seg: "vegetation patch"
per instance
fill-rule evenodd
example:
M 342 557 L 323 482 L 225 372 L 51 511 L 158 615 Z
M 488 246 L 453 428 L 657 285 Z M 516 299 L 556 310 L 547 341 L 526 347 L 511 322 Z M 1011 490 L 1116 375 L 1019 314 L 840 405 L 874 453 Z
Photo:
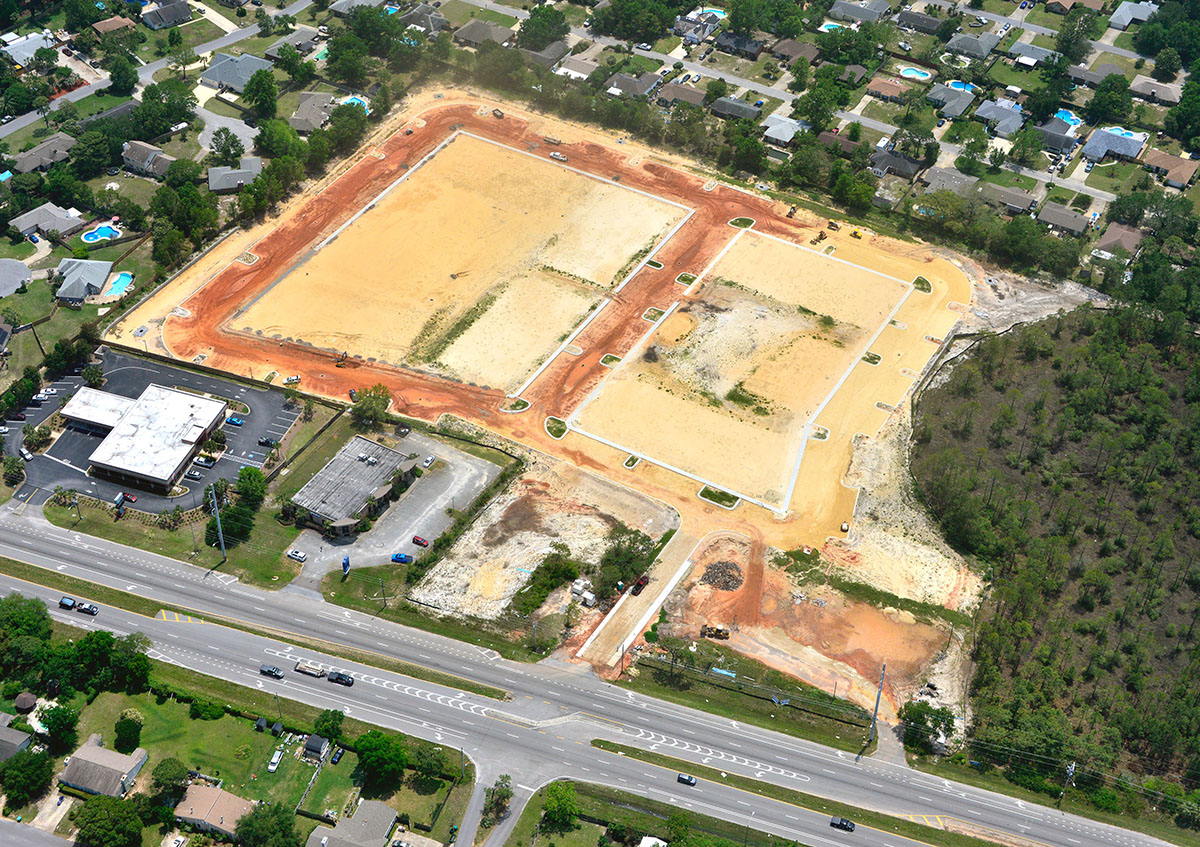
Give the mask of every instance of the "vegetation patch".
M 676 282 L 685 285 L 690 285 L 697 279 L 696 275 L 688 273 L 681 273 L 676 277 Z
M 862 361 L 872 366 L 880 364 L 881 359 L 881 355 L 869 351 L 862 356 Z
M 504 411 L 513 412 L 519 412 L 528 409 L 530 405 L 529 402 L 521 398 L 509 398 L 502 407 Z
M 742 382 L 738 383 L 726 393 L 725 399 L 731 403 L 752 410 L 756 415 L 766 416 L 771 413 L 770 404 L 768 400 L 747 390 Z
M 740 498 L 736 495 L 722 490 L 716 489 L 706 485 L 699 491 L 699 496 L 703 499 L 725 508 L 729 509 L 734 507 L 738 503 Z
M 566 422 L 554 416 L 548 416 L 545 422 L 545 426 L 546 430 L 550 436 L 556 439 L 560 439 L 565 436 L 568 430 Z
M 919 276 L 913 281 L 913 287 L 920 292 L 928 294 L 932 292 L 932 285 L 926 278 Z
M 605 354 L 601 360 L 601 364 L 608 367 L 614 367 L 621 362 L 621 358 L 612 354 Z
M 640 457 L 634 455 L 630 455 L 624 460 L 623 465 L 626 468 L 633 469 L 640 461 Z
M 660 270 L 664 267 L 661 263 L 655 260 L 649 260 L 646 262 L 646 266 L 652 269 L 656 270 Z
M 648 309 L 642 314 L 643 319 L 656 324 L 663 316 L 665 314 L 663 310 L 654 307 Z
M 753 226 L 755 222 L 754 219 L 746 217 L 738 217 L 729 221 L 729 224 L 734 227 L 743 229 L 747 229 Z

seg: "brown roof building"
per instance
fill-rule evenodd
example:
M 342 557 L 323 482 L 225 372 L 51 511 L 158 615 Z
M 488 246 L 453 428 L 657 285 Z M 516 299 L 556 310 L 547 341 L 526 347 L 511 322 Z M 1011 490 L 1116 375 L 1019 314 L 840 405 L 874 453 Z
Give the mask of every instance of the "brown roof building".
M 893 78 L 884 76 L 877 76 L 870 81 L 867 86 L 867 94 L 882 100 L 893 102 L 899 102 L 903 94 L 909 90 L 908 86 Z
M 704 91 L 694 88 L 674 83 L 668 83 L 659 90 L 657 96 L 658 103 L 665 106 L 673 106 L 681 102 L 698 107 L 703 106 L 705 95 Z
M 1141 242 L 1147 235 L 1137 228 L 1117 223 L 1111 223 L 1101 236 L 1095 249 L 1112 253 L 1116 249 L 1121 249 L 1132 255 L 1136 252 Z
M 1163 175 L 1165 181 L 1169 186 L 1181 189 L 1185 188 L 1191 181 L 1200 165 L 1197 161 L 1183 158 L 1154 149 L 1148 149 L 1142 158 L 1147 169 Z
M 818 140 L 823 146 L 830 147 L 836 147 L 840 149 L 840 153 L 847 156 L 851 155 L 861 146 L 861 142 L 857 142 L 852 140 L 847 137 L 828 131 L 823 131 L 818 136 Z
M 772 56 L 785 64 L 790 64 L 799 58 L 805 58 L 811 63 L 815 63 L 819 55 L 819 50 L 814 44 L 798 41 L 794 39 L 782 39 L 769 49 Z
M 123 16 L 113 16 L 93 24 L 92 25 L 93 30 L 100 36 L 125 29 L 133 29 L 136 25 L 134 21 Z
M 221 789 L 212 786 L 200 784 L 193 784 L 188 786 L 183 798 L 175 808 L 175 818 L 181 822 L 192 826 L 202 831 L 218 833 L 228 838 L 233 838 L 237 823 L 255 807 L 253 803 Z

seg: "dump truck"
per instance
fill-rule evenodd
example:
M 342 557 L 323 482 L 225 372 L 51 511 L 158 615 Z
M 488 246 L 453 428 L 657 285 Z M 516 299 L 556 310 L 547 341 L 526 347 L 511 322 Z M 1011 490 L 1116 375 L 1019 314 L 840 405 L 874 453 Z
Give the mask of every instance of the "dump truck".
M 555 137 L 549 136 L 545 136 L 543 140 L 546 144 L 553 145 L 557 146 L 562 144 L 561 140 Z
M 493 116 L 499 119 L 504 119 L 504 112 L 497 108 L 492 110 Z

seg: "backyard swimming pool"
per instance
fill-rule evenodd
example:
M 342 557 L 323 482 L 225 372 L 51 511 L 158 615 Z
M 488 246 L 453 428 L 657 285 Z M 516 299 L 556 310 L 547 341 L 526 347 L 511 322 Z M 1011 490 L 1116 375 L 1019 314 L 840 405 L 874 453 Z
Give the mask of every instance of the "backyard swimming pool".
M 344 104 L 354 104 L 358 105 L 369 115 L 371 112 L 367 101 L 360 97 L 356 96 L 350 96 L 340 101 Z
M 711 13 L 716 15 L 720 18 L 723 19 L 727 17 L 727 13 L 725 11 L 718 9 L 702 9 L 700 13 Z
M 825 32 L 829 32 L 833 31 L 837 29 L 844 28 L 842 24 L 831 22 L 824 22 L 819 28 L 820 31 Z
M 325 47 L 316 54 L 314 56 L 314 60 L 323 60 L 327 57 L 329 48 Z
M 908 66 L 900 67 L 900 75 L 905 78 L 924 80 L 930 79 L 932 75 L 931 72 L 919 68 Z
M 103 224 L 86 233 L 81 236 L 82 241 L 88 244 L 93 244 L 102 241 L 120 237 L 121 233 L 119 229 L 109 224 Z
M 1082 119 L 1077 116 L 1073 111 L 1063 108 L 1065 109 L 1060 109 L 1054 114 L 1057 118 L 1072 126 L 1080 126 L 1082 123 Z
M 1107 132 L 1128 138 L 1148 137 L 1148 135 L 1131 131 L 1119 126 L 1110 126 L 1102 128 Z
M 951 80 L 946 83 L 949 88 L 970 92 L 976 92 L 978 87 L 970 83 L 959 80 Z
M 128 272 L 121 272 L 110 281 L 108 289 L 105 293 L 105 296 L 122 296 L 133 280 L 133 275 Z

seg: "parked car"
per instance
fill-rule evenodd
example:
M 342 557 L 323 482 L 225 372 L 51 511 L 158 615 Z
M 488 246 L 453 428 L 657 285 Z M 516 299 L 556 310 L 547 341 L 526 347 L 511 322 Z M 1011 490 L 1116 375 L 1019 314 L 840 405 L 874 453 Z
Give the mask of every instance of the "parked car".
M 45 387 L 41 393 L 47 396 L 55 396 L 58 394 L 58 390 L 53 387 Z
M 105 170 L 107 175 L 112 176 L 117 176 L 120 172 L 120 167 L 110 167 Z
M 422 463 L 422 467 L 427 469 L 431 467 L 436 460 L 436 456 L 431 455 L 425 458 Z
M 244 424 L 244 419 L 236 416 L 232 416 L 226 419 L 226 424 L 234 426 L 239 427 Z
M 403 564 L 412 563 L 414 560 L 411 555 L 403 553 L 396 553 L 391 556 L 391 561 L 394 563 L 399 563 Z
M 1095 164 L 1093 161 L 1089 161 L 1085 167 L 1085 171 L 1090 173 L 1093 169 Z
M 692 775 L 688 774 L 680 773 L 677 776 L 677 782 L 691 786 L 695 786 L 697 782 L 696 778 Z
M 34 455 L 24 447 L 22 446 L 19 451 L 20 455 L 23 460 L 27 462 L 32 461 Z
M 350 675 L 346 673 L 337 671 L 330 671 L 327 675 L 327 679 L 331 682 L 349 687 L 354 685 L 354 678 Z
M 206 456 L 198 456 L 193 459 L 193 464 L 206 469 L 210 469 L 215 466 L 216 462 L 213 458 Z
M 350 389 L 348 393 L 350 398 L 352 402 L 357 402 L 358 398 L 356 389 Z
M 937 126 L 940 127 L 944 126 L 946 122 L 946 118 L 939 118 L 937 122 Z
M 18 411 L 9 414 L 8 419 L 15 421 L 25 421 L 28 417 L 22 412 Z
M 284 676 L 284 671 L 276 666 L 265 664 L 260 665 L 260 674 L 278 679 L 282 679 Z
M 344 754 L 344 748 L 339 747 L 333 754 L 330 760 L 330 764 L 335 765 L 338 763 Z
M 761 99 L 757 101 L 754 103 L 755 107 L 760 108 L 764 105 L 765 101 Z
M 36 234 L 31 234 L 29 237 L 30 242 L 34 244 L 39 244 L 39 239 Z
M 640 595 L 649 582 L 649 577 L 645 573 L 636 580 L 631 589 L 631 593 L 634 597 Z
M 417 545 L 424 548 L 429 546 L 428 540 L 418 535 L 413 535 L 412 542 Z
M 294 375 L 284 378 L 284 385 L 292 385 L 297 384 L 301 382 L 301 377 L 298 375 Z
M 652 49 L 652 45 L 645 42 L 643 42 L 636 45 L 637 49 L 645 51 L 649 51 Z
M 137 500 L 137 496 L 126 492 L 121 492 L 121 496 L 123 500 L 128 502 L 135 503 Z
M 70 610 L 75 608 L 76 602 L 73 598 L 66 596 L 60 597 L 59 607 L 65 609 Z
M 295 549 L 291 549 L 286 553 L 287 557 L 295 561 L 303 563 L 307 559 L 307 554 L 302 551 Z
M 831 827 L 843 830 L 849 832 L 853 832 L 855 829 L 855 824 L 850 820 L 840 817 L 831 817 L 830 825 Z
M 4 435 L 9 433 L 9 427 L 0 425 L 0 435 Z
M 184 475 L 186 479 L 193 481 L 199 481 L 203 479 L 203 474 L 193 468 L 188 470 Z
M 258 439 L 258 445 L 270 448 L 274 448 L 280 445 L 278 441 L 269 437 L 263 436 Z
M 268 772 L 273 773 L 277 771 L 283 755 L 283 751 L 277 749 L 273 754 L 268 767 Z
M 93 604 L 84 602 L 80 602 L 75 606 L 76 611 L 93 616 L 97 615 L 99 610 L 98 607 Z

